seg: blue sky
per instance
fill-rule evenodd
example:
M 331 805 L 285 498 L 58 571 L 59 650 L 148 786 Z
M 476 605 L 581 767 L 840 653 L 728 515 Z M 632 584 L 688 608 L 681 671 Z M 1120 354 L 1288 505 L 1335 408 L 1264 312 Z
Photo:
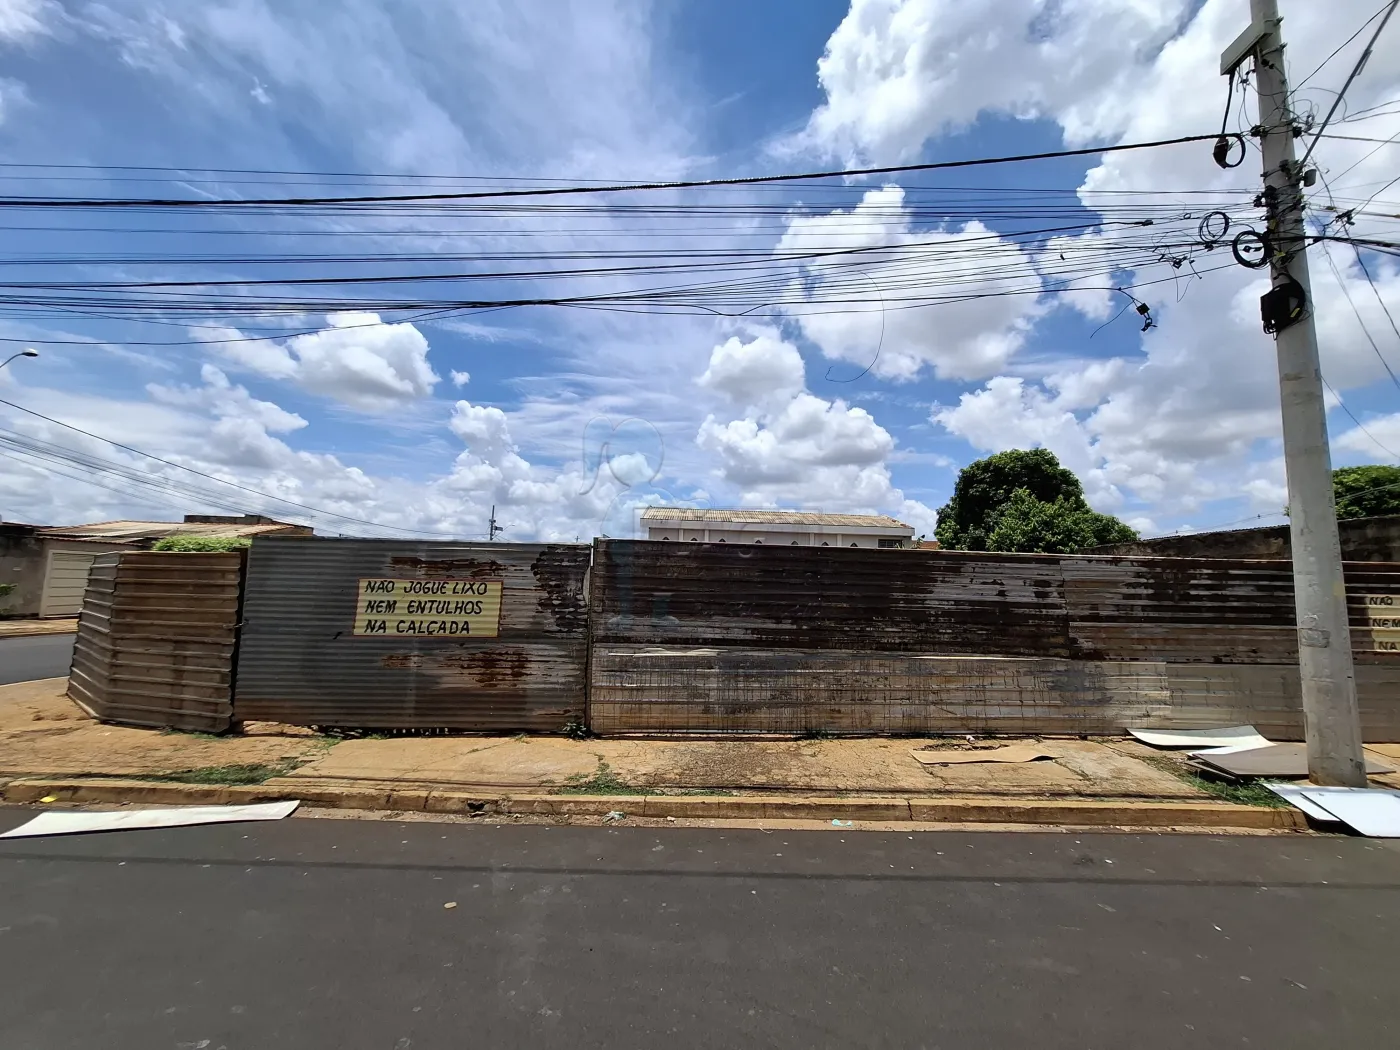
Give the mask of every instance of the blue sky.
M 595 211 L 461 212 L 436 206 L 339 213 L 4 208 L 0 279 L 31 282 L 226 281 L 471 272 L 528 265 L 490 257 L 531 251 L 562 267 L 560 252 L 778 251 L 859 243 L 876 251 L 858 279 L 862 313 L 823 312 L 840 291 L 808 270 L 787 301 L 741 318 L 529 307 L 430 317 L 357 308 L 353 297 L 424 299 L 566 294 L 627 286 L 626 276 L 317 287 L 346 308 L 276 313 L 56 312 L 0 301 L 0 338 L 42 354 L 0 370 L 0 397 L 51 419 L 0 406 L 0 515 L 47 524 L 231 508 L 309 521 L 325 532 L 478 536 L 493 505 L 514 540 L 630 533 L 637 505 L 661 502 L 885 511 L 929 533 L 960 465 L 1001 448 L 1046 445 L 1082 476 L 1092 503 L 1150 532 L 1284 520 L 1272 346 L 1257 328 L 1258 276 L 1201 252 L 1173 269 L 1168 231 L 1193 229 L 1206 201 L 1230 205 L 1245 222 L 1259 161 L 1222 173 L 1202 145 L 833 183 L 586 198 Z M 15 197 L 277 198 L 550 185 L 588 180 L 700 179 L 1037 152 L 1214 132 L 1227 89 L 1214 66 L 1247 15 L 1243 3 L 1014 0 L 855 0 L 424 4 L 271 0 L 0 0 L 0 193 Z M 1391 258 L 1369 257 L 1374 292 L 1344 244 L 1313 260 L 1326 375 L 1364 427 L 1333 410 L 1336 462 L 1393 462 L 1400 443 L 1396 391 L 1379 358 L 1400 367 L 1400 340 L 1381 307 L 1400 317 L 1400 280 Z M 1382 187 L 1400 158 L 1398 147 L 1329 139 L 1317 153 L 1338 202 L 1361 201 Z M 1295 69 L 1309 72 L 1373 12 L 1367 1 L 1343 0 L 1324 13 L 1286 2 Z M 964 287 L 980 296 L 964 303 L 895 310 L 904 268 L 932 249 L 943 262 L 920 270 L 923 288 Z M 1400 95 L 1400 48 L 1380 49 L 1347 98 L 1354 112 Z M 1125 252 L 1122 228 L 1093 222 L 1150 215 L 1162 223 L 1161 250 Z M 1324 108 L 1354 59 L 1355 45 L 1322 69 L 1301 100 Z M 1055 292 L 1060 257 L 1109 271 L 1072 295 Z M 1394 189 L 1371 205 L 1358 230 L 1393 238 Z M 1383 140 L 1400 129 L 1400 117 L 1384 112 L 1346 123 L 1347 133 Z M 1159 326 L 1142 333 L 1138 316 L 1112 286 L 1134 285 Z M 1083 225 L 1055 243 L 1019 239 L 1028 230 Z M 1002 269 L 965 272 L 989 242 Z M 637 215 L 601 206 L 639 203 L 678 209 Z M 1045 295 L 989 295 L 1030 282 Z M 238 291 L 303 295 L 264 285 Z

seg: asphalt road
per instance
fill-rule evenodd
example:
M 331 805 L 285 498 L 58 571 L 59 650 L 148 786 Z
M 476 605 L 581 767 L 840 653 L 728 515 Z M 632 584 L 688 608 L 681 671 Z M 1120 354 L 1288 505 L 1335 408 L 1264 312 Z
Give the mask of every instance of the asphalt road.
M 816 832 L 465 825 L 292 818 L 282 822 L 0 842 L 0 1045 L 9 1050 L 279 1050 L 428 1050 L 432 1048 L 890 1047 L 1180 1050 L 1181 1046 L 1299 1048 L 1400 1045 L 1394 975 L 1400 920 L 1400 854 L 1393 845 L 1346 838 Z M 30 814 L 2 810 L 0 824 L 12 826 Z
M 69 671 L 73 647 L 76 635 L 72 633 L 0 638 L 0 685 L 33 680 L 66 676 Z

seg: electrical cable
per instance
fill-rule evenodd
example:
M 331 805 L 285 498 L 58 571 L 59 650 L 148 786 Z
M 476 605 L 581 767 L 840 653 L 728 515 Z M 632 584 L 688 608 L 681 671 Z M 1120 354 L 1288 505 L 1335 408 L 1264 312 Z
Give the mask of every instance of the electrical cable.
M 1304 86 L 1334 58 L 1351 43 L 1378 17 L 1386 10 L 1387 4 L 1382 4 L 1368 19 L 1339 46 L 1335 49 L 1316 67 L 1292 88 L 1292 93 L 1295 93 Z
M 1400 461 L 1400 455 L 1391 450 L 1372 434 L 1346 404 L 1324 376 L 1320 376 L 1325 387 L 1345 413 L 1368 438 L 1394 460 Z
M 717 179 L 520 189 L 427 194 L 248 199 L 204 199 L 24 198 L 0 197 L 0 207 L 65 207 L 96 208 L 118 207 L 231 208 L 281 206 L 329 206 L 378 203 L 401 203 L 615 193 L 755 185 L 832 178 L 844 178 L 928 171 L 1094 155 L 1169 146 L 1218 139 L 1218 135 L 1210 134 L 1069 150 L 906 165 Z
M 1366 325 L 1361 313 L 1351 296 L 1346 286 L 1346 281 L 1331 254 L 1326 241 L 1321 241 L 1323 253 L 1343 295 L 1355 316 L 1367 341 L 1380 361 L 1395 387 L 1400 390 L 1400 379 L 1392 369 Z
M 211 481 L 255 495 L 272 502 L 294 507 L 322 517 L 371 526 L 375 528 L 417 535 L 452 536 L 432 532 L 387 525 L 307 505 L 222 479 L 189 466 L 165 459 L 83 429 L 4 399 L 0 399 L 0 403 L 9 407 L 147 459 L 197 475 Z
M 1380 23 L 1344 82 L 1327 114 L 1300 161 L 1296 165 L 1296 171 L 1303 171 L 1309 159 L 1336 111 L 1341 104 L 1348 89 L 1362 70 L 1371 56 L 1374 45 L 1396 9 L 1400 4 L 1400 0 L 1390 0 Z

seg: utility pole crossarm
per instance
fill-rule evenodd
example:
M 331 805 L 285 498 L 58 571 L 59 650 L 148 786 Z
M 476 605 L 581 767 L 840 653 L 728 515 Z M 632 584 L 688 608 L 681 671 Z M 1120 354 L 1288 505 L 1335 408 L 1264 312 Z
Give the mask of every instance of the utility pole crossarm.
M 1336 520 L 1325 407 L 1306 250 L 1301 171 L 1294 154 L 1294 122 L 1287 85 L 1277 0 L 1250 0 L 1252 24 L 1222 56 L 1222 72 L 1231 73 L 1251 53 L 1255 60 L 1268 231 L 1266 239 L 1273 287 L 1261 300 L 1264 328 L 1275 336 L 1280 385 L 1284 452 L 1287 478 L 1302 702 L 1310 779 L 1317 784 L 1365 787 L 1366 781 L 1340 545 Z

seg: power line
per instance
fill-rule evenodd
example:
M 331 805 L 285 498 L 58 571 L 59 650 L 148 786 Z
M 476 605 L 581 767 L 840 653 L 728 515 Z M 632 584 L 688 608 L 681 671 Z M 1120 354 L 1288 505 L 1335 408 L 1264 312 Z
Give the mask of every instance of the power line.
M 1332 105 L 1309 146 L 1296 166 L 1298 171 L 1303 171 L 1312 153 L 1351 85 L 1362 70 L 1371 56 L 1374 44 L 1387 25 L 1397 6 L 1400 6 L 1400 0 L 1390 0 L 1383 18 L 1337 94 Z
M 1354 32 L 1340 45 L 1335 49 L 1316 67 L 1294 87 L 1290 93 L 1295 94 L 1345 48 L 1355 40 L 1386 8 L 1387 4 L 1383 4 Z
M 1324 376 L 1320 376 L 1323 384 L 1336 401 L 1338 405 L 1360 430 L 1378 447 L 1393 459 L 1400 460 L 1400 455 L 1390 449 L 1371 433 L 1353 412 Z
M 139 456 L 260 497 L 273 502 L 295 507 L 319 516 L 414 535 L 430 535 L 457 538 L 447 534 L 442 534 L 387 525 L 307 505 L 219 478 L 189 466 L 165 459 L 83 429 L 4 399 L 0 399 L 1 404 Z
M 651 190 L 671 190 L 769 184 L 832 178 L 851 178 L 873 175 L 896 174 L 1095 155 L 1215 140 L 1221 136 L 1216 133 L 1151 141 L 1017 155 L 892 166 L 719 179 L 536 188 L 427 194 L 253 199 L 205 199 L 26 198 L 0 197 L 0 207 L 171 207 L 182 208 L 294 206 L 393 203 L 615 193 Z
M 1352 246 L 1359 266 L 1381 308 L 1398 339 L 1400 339 L 1400 326 L 1398 326 L 1365 263 L 1364 259 L 1358 246 L 1354 242 Z
M 1326 241 L 1322 241 L 1323 253 L 1343 295 L 1356 317 L 1366 339 L 1385 369 L 1393 384 L 1400 390 L 1400 380 L 1389 364 L 1366 325 L 1361 313 L 1348 291 L 1344 277 L 1332 257 Z

